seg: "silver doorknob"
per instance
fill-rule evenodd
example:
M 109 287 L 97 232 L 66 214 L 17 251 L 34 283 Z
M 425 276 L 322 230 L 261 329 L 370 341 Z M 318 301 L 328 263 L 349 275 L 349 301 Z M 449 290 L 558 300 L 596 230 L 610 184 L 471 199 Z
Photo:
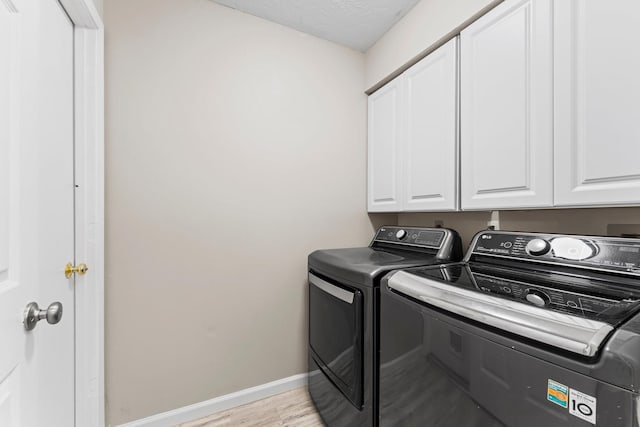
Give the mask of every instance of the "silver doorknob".
M 49 305 L 48 309 L 39 309 L 37 302 L 31 302 L 26 307 L 24 313 L 24 318 L 23 323 L 26 330 L 29 331 L 34 329 L 39 321 L 45 318 L 49 324 L 56 324 L 60 322 L 63 312 L 63 305 L 59 302 L 55 302 Z

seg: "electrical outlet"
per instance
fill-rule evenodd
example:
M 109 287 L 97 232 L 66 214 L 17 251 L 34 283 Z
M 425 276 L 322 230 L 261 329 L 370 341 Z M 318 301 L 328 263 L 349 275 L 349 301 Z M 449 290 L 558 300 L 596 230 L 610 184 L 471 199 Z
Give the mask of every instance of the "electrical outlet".
M 487 224 L 487 228 L 493 230 L 500 230 L 500 218 L 499 211 L 492 211 L 491 213 L 491 217 Z

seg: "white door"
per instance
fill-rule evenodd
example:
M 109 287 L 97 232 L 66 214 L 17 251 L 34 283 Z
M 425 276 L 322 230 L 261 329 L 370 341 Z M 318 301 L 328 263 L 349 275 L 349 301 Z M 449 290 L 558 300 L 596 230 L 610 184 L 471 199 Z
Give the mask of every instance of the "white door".
M 64 264 L 74 260 L 73 104 L 73 27 L 57 0 L 2 0 L 0 4 L 0 338 L 0 426 L 17 427 L 43 426 L 66 427 L 74 425 L 74 281 L 64 276 Z M 58 324 L 52 325 L 42 319 L 33 331 L 26 331 L 23 324 L 23 312 L 28 302 L 37 302 L 44 309 L 56 300 L 63 305 L 63 316 Z
M 397 78 L 369 96 L 368 101 L 368 212 L 402 211 L 401 188 L 402 173 L 398 156 L 400 154 L 399 145 L 401 141 L 402 119 L 402 109 L 401 78 Z
M 406 110 L 406 135 L 403 153 L 403 179 L 404 195 L 403 206 L 405 211 L 452 210 L 457 209 L 457 105 L 457 37 L 433 52 L 406 71 L 403 75 Z
M 555 202 L 557 206 L 590 205 L 640 204 L 640 57 L 638 53 L 640 4 L 637 0 L 564 0 L 555 2 Z
M 461 34 L 461 203 L 463 209 L 495 209 L 551 206 L 553 202 L 553 91 L 552 15 L 551 0 L 506 0 L 467 28 Z

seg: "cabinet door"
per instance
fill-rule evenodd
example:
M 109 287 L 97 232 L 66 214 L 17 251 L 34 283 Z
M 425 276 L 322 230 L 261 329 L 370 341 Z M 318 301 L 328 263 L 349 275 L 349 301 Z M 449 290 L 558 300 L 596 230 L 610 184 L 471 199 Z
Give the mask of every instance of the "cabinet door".
M 640 4 L 637 0 L 564 0 L 555 2 L 555 201 L 556 205 L 591 205 L 640 204 L 640 57 L 638 53 Z
M 404 139 L 403 161 L 404 211 L 453 210 L 457 209 L 457 41 L 457 37 L 439 48 L 404 73 L 404 90 L 406 101 L 406 135 Z
M 401 137 L 402 119 L 400 111 L 401 101 L 401 90 L 400 79 L 395 79 L 368 97 L 368 212 L 398 211 L 402 210 L 401 191 L 401 169 L 398 156 Z
M 552 206 L 553 201 L 553 86 L 552 19 L 551 0 L 506 0 L 462 32 L 461 39 L 461 196 L 463 209 L 490 209 Z

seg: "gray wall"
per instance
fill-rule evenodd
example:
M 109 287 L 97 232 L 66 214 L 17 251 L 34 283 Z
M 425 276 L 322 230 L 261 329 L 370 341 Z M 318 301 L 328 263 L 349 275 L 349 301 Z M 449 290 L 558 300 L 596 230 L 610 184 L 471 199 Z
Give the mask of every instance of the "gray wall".
M 593 235 L 609 235 L 632 234 L 640 232 L 640 208 L 636 207 L 621 208 L 565 209 L 530 210 L 526 211 L 498 211 L 499 228 L 503 230 L 541 232 Z M 440 223 L 447 227 L 456 229 L 461 235 L 466 249 L 474 235 L 479 231 L 487 228 L 488 222 L 492 219 L 491 212 L 480 211 L 478 212 L 421 213 L 406 213 L 398 215 L 398 224 L 403 225 L 410 225 L 433 226 Z
M 106 365 L 108 422 L 113 425 L 170 410 L 306 371 L 306 254 L 317 248 L 367 245 L 378 222 L 396 221 L 395 215 L 370 219 L 366 212 L 366 98 L 364 94 L 364 55 L 204 0 L 109 0 L 105 5 L 106 39 Z

